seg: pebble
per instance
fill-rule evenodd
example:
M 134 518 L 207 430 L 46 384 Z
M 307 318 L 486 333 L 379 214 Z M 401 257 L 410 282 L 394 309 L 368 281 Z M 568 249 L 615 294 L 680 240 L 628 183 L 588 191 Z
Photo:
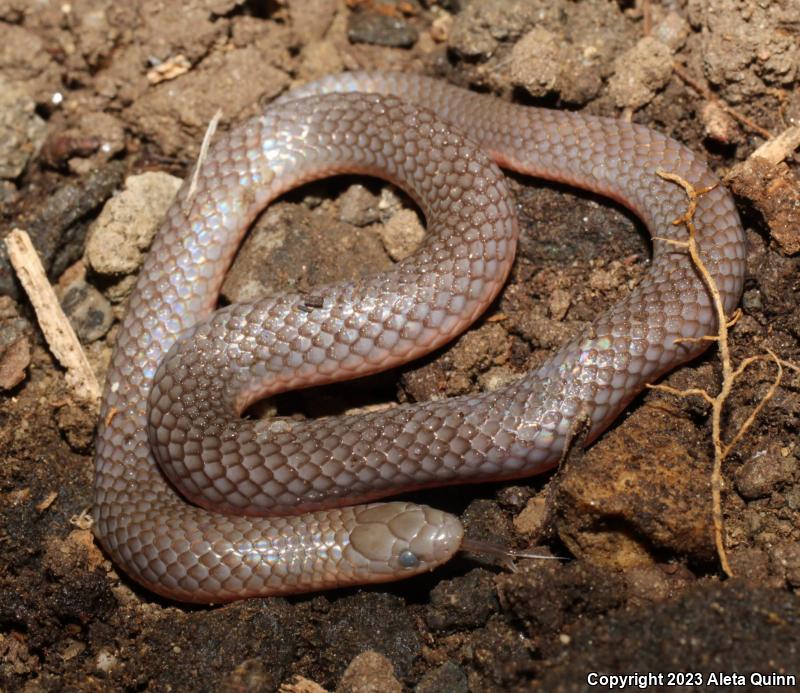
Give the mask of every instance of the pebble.
M 308 45 L 323 38 L 333 22 L 337 8 L 337 0 L 285 0 L 288 8 L 292 26 L 293 33 L 301 45 Z
M 596 565 L 624 569 L 653 564 L 663 551 L 688 556 L 699 562 L 711 560 L 714 554 L 708 506 L 698 502 L 698 498 L 709 498 L 707 446 L 700 444 L 698 431 L 688 419 L 654 407 L 640 407 L 608 432 L 582 456 L 577 455 L 561 468 L 558 490 L 554 497 L 553 514 L 555 529 L 571 553 Z
M 777 545 L 771 550 L 771 560 L 776 572 L 784 576 L 788 585 L 794 588 L 800 588 L 800 543 L 787 541 Z
M 520 534 L 527 535 L 534 535 L 540 533 L 544 527 L 548 515 L 547 500 L 543 494 L 530 499 L 525 507 L 519 514 L 514 517 L 513 522 L 515 528 Z
M 336 689 L 337 693 L 402 693 L 403 687 L 395 676 L 393 665 L 384 655 L 372 650 L 368 650 L 355 657 L 348 666 L 343 675 L 339 685 Z
M 335 43 L 329 40 L 321 40 L 308 44 L 302 49 L 300 57 L 300 65 L 298 69 L 298 78 L 307 82 L 331 74 L 342 72 L 345 68 L 345 63 Z
M 341 196 L 339 202 L 339 212 L 338 217 L 340 221 L 360 227 L 376 222 L 380 219 L 379 198 L 368 190 L 365 186 L 358 184 L 353 184 Z
M 85 258 L 88 265 L 97 273 L 104 276 L 119 277 L 134 273 L 141 265 L 154 235 L 158 228 L 181 183 L 180 179 L 161 172 L 150 172 L 126 178 L 124 191 L 108 201 L 90 229 L 86 245 Z M 111 301 L 123 298 L 125 290 L 113 285 L 107 293 Z
M 392 47 L 408 48 L 414 45 L 419 37 L 418 31 L 403 18 L 390 16 L 368 12 L 351 13 L 348 19 L 348 37 L 351 43 L 364 43 Z
M 735 471 L 735 481 L 736 489 L 743 498 L 750 500 L 768 496 L 781 484 L 791 479 L 792 471 L 791 467 L 796 465 L 796 460 L 785 458 L 770 449 L 752 457 Z
M 25 378 L 25 371 L 31 361 L 31 341 L 33 328 L 29 321 L 21 316 L 17 305 L 9 296 L 0 296 L 0 390 L 9 390 L 17 386 Z
M 615 73 L 609 81 L 609 91 L 617 106 L 621 108 L 638 109 L 650 102 L 657 92 L 667 85 L 672 73 L 672 54 L 669 47 L 652 37 L 644 37 L 632 48 L 624 53 L 615 60 Z
M 459 55 L 469 58 L 487 58 L 493 54 L 500 42 L 515 40 L 524 34 L 527 29 L 549 17 L 556 17 L 559 11 L 554 5 L 552 10 L 544 10 L 536 3 L 526 0 L 482 0 L 478 2 L 472 2 L 456 15 L 448 37 L 448 46 Z
M 3 207 L 14 204 L 19 200 L 20 196 L 19 192 L 16 186 L 13 182 L 6 180 L 0 180 L 0 211 L 2 211 Z
M 675 12 L 672 11 L 667 14 L 665 18 L 653 28 L 652 36 L 662 43 L 668 46 L 672 51 L 676 51 L 683 47 L 691 31 L 689 24 L 685 19 Z
M 388 255 L 395 261 L 399 261 L 411 255 L 417 248 L 425 236 L 425 230 L 418 216 L 413 210 L 401 209 L 388 220 L 380 229 L 380 235 Z
M 542 97 L 559 90 L 559 84 L 565 58 L 564 51 L 564 39 L 542 27 L 536 27 L 527 33 L 515 44 L 511 54 L 511 77 L 513 85 L 521 87 L 534 97 Z
M 88 343 L 101 338 L 108 332 L 113 321 L 112 307 L 110 303 L 96 288 L 82 280 L 77 280 L 66 287 L 61 302 L 62 307 L 81 342 Z
M 45 140 L 47 128 L 45 122 L 35 113 L 35 102 L 24 89 L 0 77 L 0 179 L 15 179 L 21 175 L 30 161 L 38 152 Z

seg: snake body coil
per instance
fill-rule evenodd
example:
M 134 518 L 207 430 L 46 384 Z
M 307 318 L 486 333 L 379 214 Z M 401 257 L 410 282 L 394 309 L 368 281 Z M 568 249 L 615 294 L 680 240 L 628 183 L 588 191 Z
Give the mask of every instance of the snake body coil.
M 495 164 L 602 193 L 635 211 L 655 237 L 680 238 L 683 229 L 670 224 L 687 206 L 683 191 L 654 174 L 661 167 L 701 187 L 717 182 L 707 166 L 686 147 L 643 126 L 585 115 L 516 106 L 413 75 L 354 73 L 324 79 L 290 93 L 257 117 L 219 138 L 202 162 L 190 195 L 188 181 L 177 195 L 139 276 L 109 369 L 97 445 L 94 517 L 97 537 L 125 572 L 153 591 L 182 601 L 219 602 L 250 596 L 283 594 L 395 579 L 432 569 L 457 551 L 463 534 L 459 519 L 429 507 L 404 502 L 357 504 L 404 490 L 444 484 L 519 477 L 541 472 L 556 463 L 578 415 L 591 418 L 590 438 L 596 437 L 649 381 L 701 352 L 704 345 L 674 342 L 714 332 L 716 322 L 707 291 L 684 250 L 656 241 L 649 275 L 628 296 L 536 370 L 503 390 L 361 415 L 308 422 L 253 422 L 238 416 L 251 401 L 280 391 L 355 377 L 390 368 L 445 344 L 479 315 L 502 287 L 513 261 L 518 229 L 503 179 Z M 214 311 L 221 280 L 248 225 L 273 198 L 303 182 L 345 171 L 373 175 L 395 182 L 412 196 L 426 216 L 429 232 L 421 248 L 386 274 L 320 288 L 321 306 L 289 293 Z M 695 218 L 701 253 L 730 311 L 738 303 L 744 276 L 744 237 L 730 194 L 719 186 L 700 198 Z

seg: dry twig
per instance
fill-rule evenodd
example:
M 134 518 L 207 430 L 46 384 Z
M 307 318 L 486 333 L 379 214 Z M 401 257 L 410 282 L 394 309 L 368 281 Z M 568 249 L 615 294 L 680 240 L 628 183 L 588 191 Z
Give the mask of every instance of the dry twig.
M 14 229 L 7 236 L 5 241 L 9 257 L 20 281 L 27 294 L 36 313 L 40 327 L 54 355 L 66 370 L 66 380 L 77 396 L 88 401 L 94 406 L 98 406 L 100 398 L 100 387 L 78 339 L 69 321 L 63 312 L 53 289 L 48 280 L 38 255 L 27 233 L 20 229 Z

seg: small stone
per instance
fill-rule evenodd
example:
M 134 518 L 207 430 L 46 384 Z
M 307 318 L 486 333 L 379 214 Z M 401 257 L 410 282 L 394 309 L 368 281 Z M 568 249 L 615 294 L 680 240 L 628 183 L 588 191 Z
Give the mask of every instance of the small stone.
M 81 654 L 86 648 L 86 644 L 77 640 L 71 638 L 67 638 L 60 643 L 57 650 L 62 660 L 66 662 Z
M 551 318 L 558 321 L 562 321 L 566 316 L 571 304 L 571 297 L 568 291 L 561 289 L 554 289 L 550 297 L 548 304 L 548 311 Z
M 515 528 L 520 534 L 527 535 L 534 535 L 540 533 L 547 518 L 547 499 L 543 496 L 537 496 L 530 499 L 524 509 L 514 518 L 513 523 Z
M 735 475 L 735 482 L 737 490 L 742 497 L 749 500 L 769 496 L 781 484 L 791 480 L 791 472 L 792 460 L 788 460 L 770 450 L 761 454 L 754 456 L 737 469 Z
M 419 37 L 417 30 L 401 17 L 397 17 L 369 12 L 355 12 L 348 17 L 348 37 L 351 43 L 364 43 L 383 46 L 409 48 L 415 44 Z
M 339 202 L 339 220 L 345 223 L 360 227 L 376 222 L 380 217 L 380 211 L 378 206 L 379 198 L 373 194 L 365 187 L 359 184 L 353 184 L 341 196 Z
M 280 685 L 278 689 L 278 693 L 328 693 L 327 689 L 324 688 L 314 681 L 299 675 L 295 675 L 291 680 Z M 229 692 L 225 691 L 222 693 L 239 693 L 242 691 L 241 687 L 237 687 Z M 261 686 L 253 690 L 259 691 L 268 689 L 268 687 Z
M 1 212 L 4 206 L 15 204 L 20 198 L 19 192 L 16 186 L 12 181 L 6 180 L 0 180 L 0 210 Z
M 31 159 L 36 155 L 43 144 L 46 136 L 46 124 L 35 112 L 35 101 L 21 88 L 0 77 L 0 179 L 14 179 L 20 176 Z
M 416 213 L 412 210 L 402 209 L 392 216 L 383 226 L 380 231 L 380 235 L 387 253 L 394 261 L 399 261 L 412 254 L 420 244 L 426 232 Z
M 119 659 L 114 653 L 104 647 L 97 654 L 95 661 L 96 669 L 104 674 L 108 674 L 116 668 L 119 663 Z
M 260 659 L 252 658 L 243 661 L 224 677 L 221 687 L 221 693 L 254 693 L 258 691 L 275 690 L 277 685 L 274 675 Z M 293 689 L 298 693 L 302 689 Z M 280 693 L 284 693 L 282 688 Z
M 468 58 L 488 57 L 496 50 L 500 42 L 515 40 L 536 24 L 544 22 L 548 19 L 556 19 L 559 11 L 555 4 L 533 2 L 529 0 L 481 0 L 481 2 L 471 2 L 456 17 L 448 38 L 448 46 L 457 53 Z
M 509 343 L 507 334 L 500 324 L 488 322 L 462 335 L 448 353 L 454 368 L 465 373 L 470 373 L 476 370 L 483 370 L 493 365 L 502 365 L 509 357 Z
M 104 336 L 110 328 L 113 321 L 112 307 L 109 301 L 93 286 L 79 279 L 67 287 L 60 301 L 63 309 L 81 342 L 86 343 L 94 341 Z
M 618 107 L 638 109 L 650 102 L 657 92 L 667 85 L 672 73 L 672 54 L 669 47 L 652 37 L 645 37 L 638 42 L 635 47 L 618 57 L 615 62 L 615 73 L 609 81 L 609 91 Z
M 0 296 L 0 390 L 9 390 L 17 386 L 25 378 L 25 371 L 31 361 L 31 342 L 33 327 L 28 321 L 19 314 L 17 306 L 11 298 L 6 296 Z
M 124 191 L 107 202 L 97 219 L 93 223 L 86 243 L 85 258 L 88 265 L 98 274 L 118 277 L 134 273 L 140 266 L 155 234 L 182 181 L 177 178 L 161 172 L 152 172 L 126 178 Z M 123 297 L 112 290 L 109 294 L 113 301 Z
M 674 52 L 683 47 L 691 31 L 688 23 L 685 19 L 675 12 L 671 10 L 661 22 L 654 27 L 651 35 L 659 41 L 667 46 Z
M 447 12 L 443 12 L 431 23 L 430 34 L 433 40 L 439 43 L 447 41 L 454 22 L 453 15 Z
M 620 263 L 615 261 L 606 267 L 599 267 L 593 270 L 589 278 L 589 286 L 593 289 L 604 292 L 613 291 L 621 286 L 625 280 L 625 267 Z
M 355 657 L 348 666 L 343 675 L 339 685 L 336 689 L 337 693 L 402 693 L 403 687 L 395 676 L 393 665 L 388 659 L 376 651 L 368 650 Z
M 515 45 L 511 54 L 511 78 L 513 84 L 523 88 L 533 96 L 540 97 L 559 91 L 559 83 L 565 59 L 564 50 L 564 38 L 541 27 L 537 26 L 522 37 Z
M 449 661 L 425 674 L 414 689 L 414 693 L 468 693 L 469 689 L 467 676 L 463 669 L 453 662 Z
M 778 573 L 784 576 L 787 583 L 793 588 L 800 588 L 800 543 L 794 542 L 783 542 L 773 548 L 771 554 L 772 564 Z
M 105 557 L 94 542 L 92 532 L 87 529 L 74 529 L 65 537 L 53 536 L 47 539 L 44 544 L 44 553 L 41 559 L 42 568 L 59 577 L 63 577 L 79 571 L 92 571 L 103 563 Z

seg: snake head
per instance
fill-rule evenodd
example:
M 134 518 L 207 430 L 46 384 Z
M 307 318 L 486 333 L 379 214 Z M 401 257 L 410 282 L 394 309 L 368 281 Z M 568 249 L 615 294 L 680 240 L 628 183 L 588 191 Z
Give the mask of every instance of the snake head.
M 464 528 L 455 516 L 427 506 L 401 502 L 366 505 L 356 513 L 356 525 L 351 531 L 347 553 L 357 573 L 369 573 L 372 581 L 390 581 L 429 571 L 450 559 L 460 547 Z

